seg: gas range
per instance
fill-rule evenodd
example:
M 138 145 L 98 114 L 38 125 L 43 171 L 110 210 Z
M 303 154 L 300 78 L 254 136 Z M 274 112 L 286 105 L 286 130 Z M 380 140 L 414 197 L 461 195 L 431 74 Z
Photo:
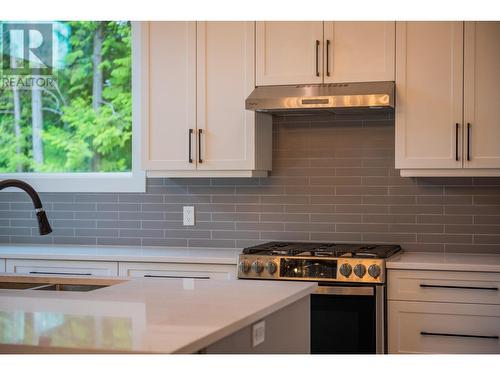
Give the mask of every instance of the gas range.
M 239 258 L 238 278 L 253 279 L 288 280 L 302 280 L 328 282 L 359 283 L 365 283 L 380 284 L 385 282 L 385 259 L 400 251 L 401 247 L 397 245 L 341 244 L 329 243 L 289 242 L 270 242 L 255 246 L 245 248 Z

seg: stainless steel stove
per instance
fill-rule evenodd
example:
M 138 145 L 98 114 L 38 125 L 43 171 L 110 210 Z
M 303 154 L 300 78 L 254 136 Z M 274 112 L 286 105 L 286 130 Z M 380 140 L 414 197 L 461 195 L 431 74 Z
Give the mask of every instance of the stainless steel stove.
M 402 250 L 399 245 L 336 244 L 330 243 L 279 242 L 271 242 L 245 248 L 239 258 L 239 264 L 238 277 L 255 279 L 292 280 L 300 280 L 347 283 L 364 283 L 381 284 L 385 282 L 385 259 Z
M 385 353 L 387 345 L 385 320 L 386 290 L 385 281 L 386 277 L 385 260 L 402 249 L 399 245 L 336 244 L 331 243 L 271 242 L 245 248 L 239 258 L 238 278 L 246 279 L 291 280 L 296 281 L 318 281 L 318 288 L 311 294 L 310 332 L 311 353 L 338 354 Z

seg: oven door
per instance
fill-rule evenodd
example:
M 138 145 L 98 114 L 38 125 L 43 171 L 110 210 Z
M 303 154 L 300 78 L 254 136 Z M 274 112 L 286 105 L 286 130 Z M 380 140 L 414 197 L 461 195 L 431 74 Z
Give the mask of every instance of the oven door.
M 385 330 L 384 299 L 385 287 L 381 285 L 344 286 L 334 285 L 324 285 L 320 284 L 311 297 L 311 354 L 372 354 L 385 352 Z

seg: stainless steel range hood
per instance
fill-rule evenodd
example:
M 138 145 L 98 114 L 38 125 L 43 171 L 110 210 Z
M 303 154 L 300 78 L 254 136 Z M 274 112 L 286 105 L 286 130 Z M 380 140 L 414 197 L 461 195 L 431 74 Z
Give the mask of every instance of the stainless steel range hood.
M 262 112 L 277 113 L 288 111 L 304 113 L 323 111 L 333 112 L 352 109 L 365 110 L 379 109 L 392 111 L 394 107 L 394 82 L 389 81 L 385 82 L 348 83 L 301 85 L 265 86 L 257 87 L 245 101 L 245 109 Z

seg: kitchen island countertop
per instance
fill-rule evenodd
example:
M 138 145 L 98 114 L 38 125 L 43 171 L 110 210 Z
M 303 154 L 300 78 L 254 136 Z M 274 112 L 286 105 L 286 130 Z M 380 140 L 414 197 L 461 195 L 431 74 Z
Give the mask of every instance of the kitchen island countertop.
M 88 292 L 39 291 L 33 290 L 0 290 L 0 353 L 17 352 L 78 352 L 97 353 L 101 352 L 150 353 L 194 353 L 307 296 L 314 290 L 316 283 L 245 280 L 151 279 L 140 278 Z

